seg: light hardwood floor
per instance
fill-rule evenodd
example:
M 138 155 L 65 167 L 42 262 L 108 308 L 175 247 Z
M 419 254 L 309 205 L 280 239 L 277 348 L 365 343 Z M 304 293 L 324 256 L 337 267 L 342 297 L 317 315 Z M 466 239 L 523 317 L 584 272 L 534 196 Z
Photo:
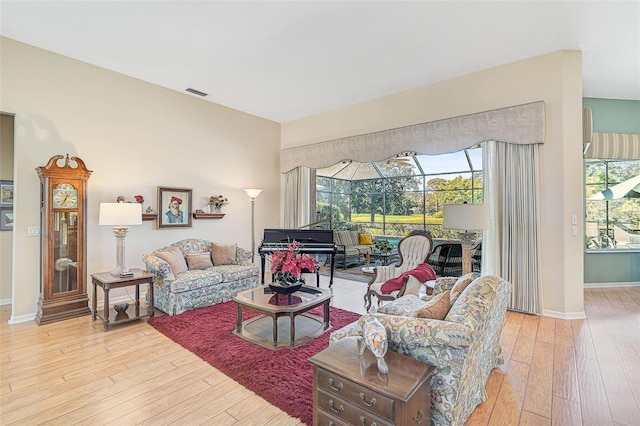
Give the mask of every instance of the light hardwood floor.
M 38 327 L 32 322 L 8 326 L 10 307 L 0 306 L 0 425 L 71 424 L 129 424 L 298 425 L 298 421 L 234 382 L 142 321 L 127 323 L 103 333 L 101 321 L 93 322 L 89 316 Z M 640 425 L 640 288 L 585 289 L 585 308 L 589 319 L 568 321 L 509 312 L 502 337 L 506 364 L 492 372 L 487 384 L 488 400 L 476 409 L 467 425 Z M 334 285 L 334 302 L 337 307 L 363 313 L 363 294 L 367 284 L 338 279 Z M 328 278 L 322 277 L 323 288 Z

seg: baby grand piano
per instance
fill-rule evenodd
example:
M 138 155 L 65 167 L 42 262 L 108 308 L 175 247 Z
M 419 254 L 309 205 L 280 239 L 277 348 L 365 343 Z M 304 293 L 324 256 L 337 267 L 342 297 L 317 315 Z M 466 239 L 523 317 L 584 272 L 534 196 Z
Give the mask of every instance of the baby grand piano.
M 335 263 L 335 256 L 337 248 L 334 242 L 333 230 L 311 230 L 289 229 L 264 229 L 264 237 L 259 248 L 259 254 L 261 258 L 261 283 L 264 284 L 265 270 L 265 256 L 274 252 L 283 250 L 290 243 L 294 240 L 299 243 L 299 252 L 309 254 L 326 254 L 330 256 L 330 287 L 333 283 L 333 279 Z

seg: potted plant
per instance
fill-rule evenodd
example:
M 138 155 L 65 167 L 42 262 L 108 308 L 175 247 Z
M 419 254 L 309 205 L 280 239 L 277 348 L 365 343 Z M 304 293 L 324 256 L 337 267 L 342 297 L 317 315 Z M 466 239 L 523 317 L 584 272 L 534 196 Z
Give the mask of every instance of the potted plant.
M 384 239 L 379 239 L 374 241 L 374 245 L 376 250 L 382 252 L 380 253 L 386 254 L 390 253 L 394 248 L 393 246 L 388 240 Z
M 295 291 L 301 287 L 300 276 L 303 270 L 308 271 L 315 271 L 317 263 L 316 259 L 312 258 L 308 255 L 299 253 L 299 243 L 295 240 L 287 246 L 286 250 L 276 251 L 273 254 L 271 260 L 271 269 L 274 283 L 269 286 L 276 292 L 283 293 L 290 293 Z

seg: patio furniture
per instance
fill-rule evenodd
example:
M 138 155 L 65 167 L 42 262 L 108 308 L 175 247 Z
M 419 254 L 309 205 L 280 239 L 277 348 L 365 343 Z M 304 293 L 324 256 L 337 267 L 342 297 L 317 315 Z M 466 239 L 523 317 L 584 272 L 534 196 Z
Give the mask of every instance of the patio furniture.
M 435 247 L 432 254 L 428 258 L 427 263 L 432 266 L 438 277 L 446 276 L 457 277 L 462 276 L 462 246 L 460 242 L 452 241 L 446 241 Z

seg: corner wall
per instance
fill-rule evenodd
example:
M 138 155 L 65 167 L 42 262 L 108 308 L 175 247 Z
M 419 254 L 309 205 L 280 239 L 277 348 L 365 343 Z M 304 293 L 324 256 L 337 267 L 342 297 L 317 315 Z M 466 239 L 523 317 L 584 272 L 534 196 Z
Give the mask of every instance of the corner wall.
M 546 139 L 541 148 L 541 204 L 543 301 L 545 314 L 566 318 L 584 317 L 583 288 L 583 204 L 581 51 L 559 51 L 383 97 L 282 124 L 282 149 L 344 137 L 479 112 L 542 100 L 545 101 Z M 571 215 L 578 217 L 578 236 L 571 236 Z
M 118 194 L 130 201 L 137 194 L 143 195 L 145 209 L 149 204 L 157 211 L 157 186 L 193 188 L 194 210 L 202 207 L 210 195 L 223 194 L 231 202 L 224 208 L 225 218 L 218 220 L 193 220 L 193 228 L 159 229 L 155 220 L 131 228 L 126 240 L 126 266 L 143 268 L 142 254 L 184 238 L 201 238 L 221 242 L 236 242 L 240 247 L 251 248 L 251 202 L 242 189 L 257 187 L 265 189 L 256 202 L 256 238 L 258 242 L 265 227 L 277 227 L 279 223 L 280 189 L 279 157 L 280 124 L 167 89 L 5 38 L 0 38 L 1 49 L 0 76 L 0 110 L 15 113 L 15 159 L 16 173 L 13 299 L 12 322 L 30 319 L 36 314 L 39 291 L 39 237 L 27 237 L 27 227 L 39 225 L 39 180 L 34 168 L 45 165 L 52 155 L 67 154 L 81 158 L 93 173 L 88 182 L 88 225 L 87 234 L 88 274 L 110 270 L 115 266 L 116 244 L 111 228 L 98 225 L 99 202 L 114 202 Z

